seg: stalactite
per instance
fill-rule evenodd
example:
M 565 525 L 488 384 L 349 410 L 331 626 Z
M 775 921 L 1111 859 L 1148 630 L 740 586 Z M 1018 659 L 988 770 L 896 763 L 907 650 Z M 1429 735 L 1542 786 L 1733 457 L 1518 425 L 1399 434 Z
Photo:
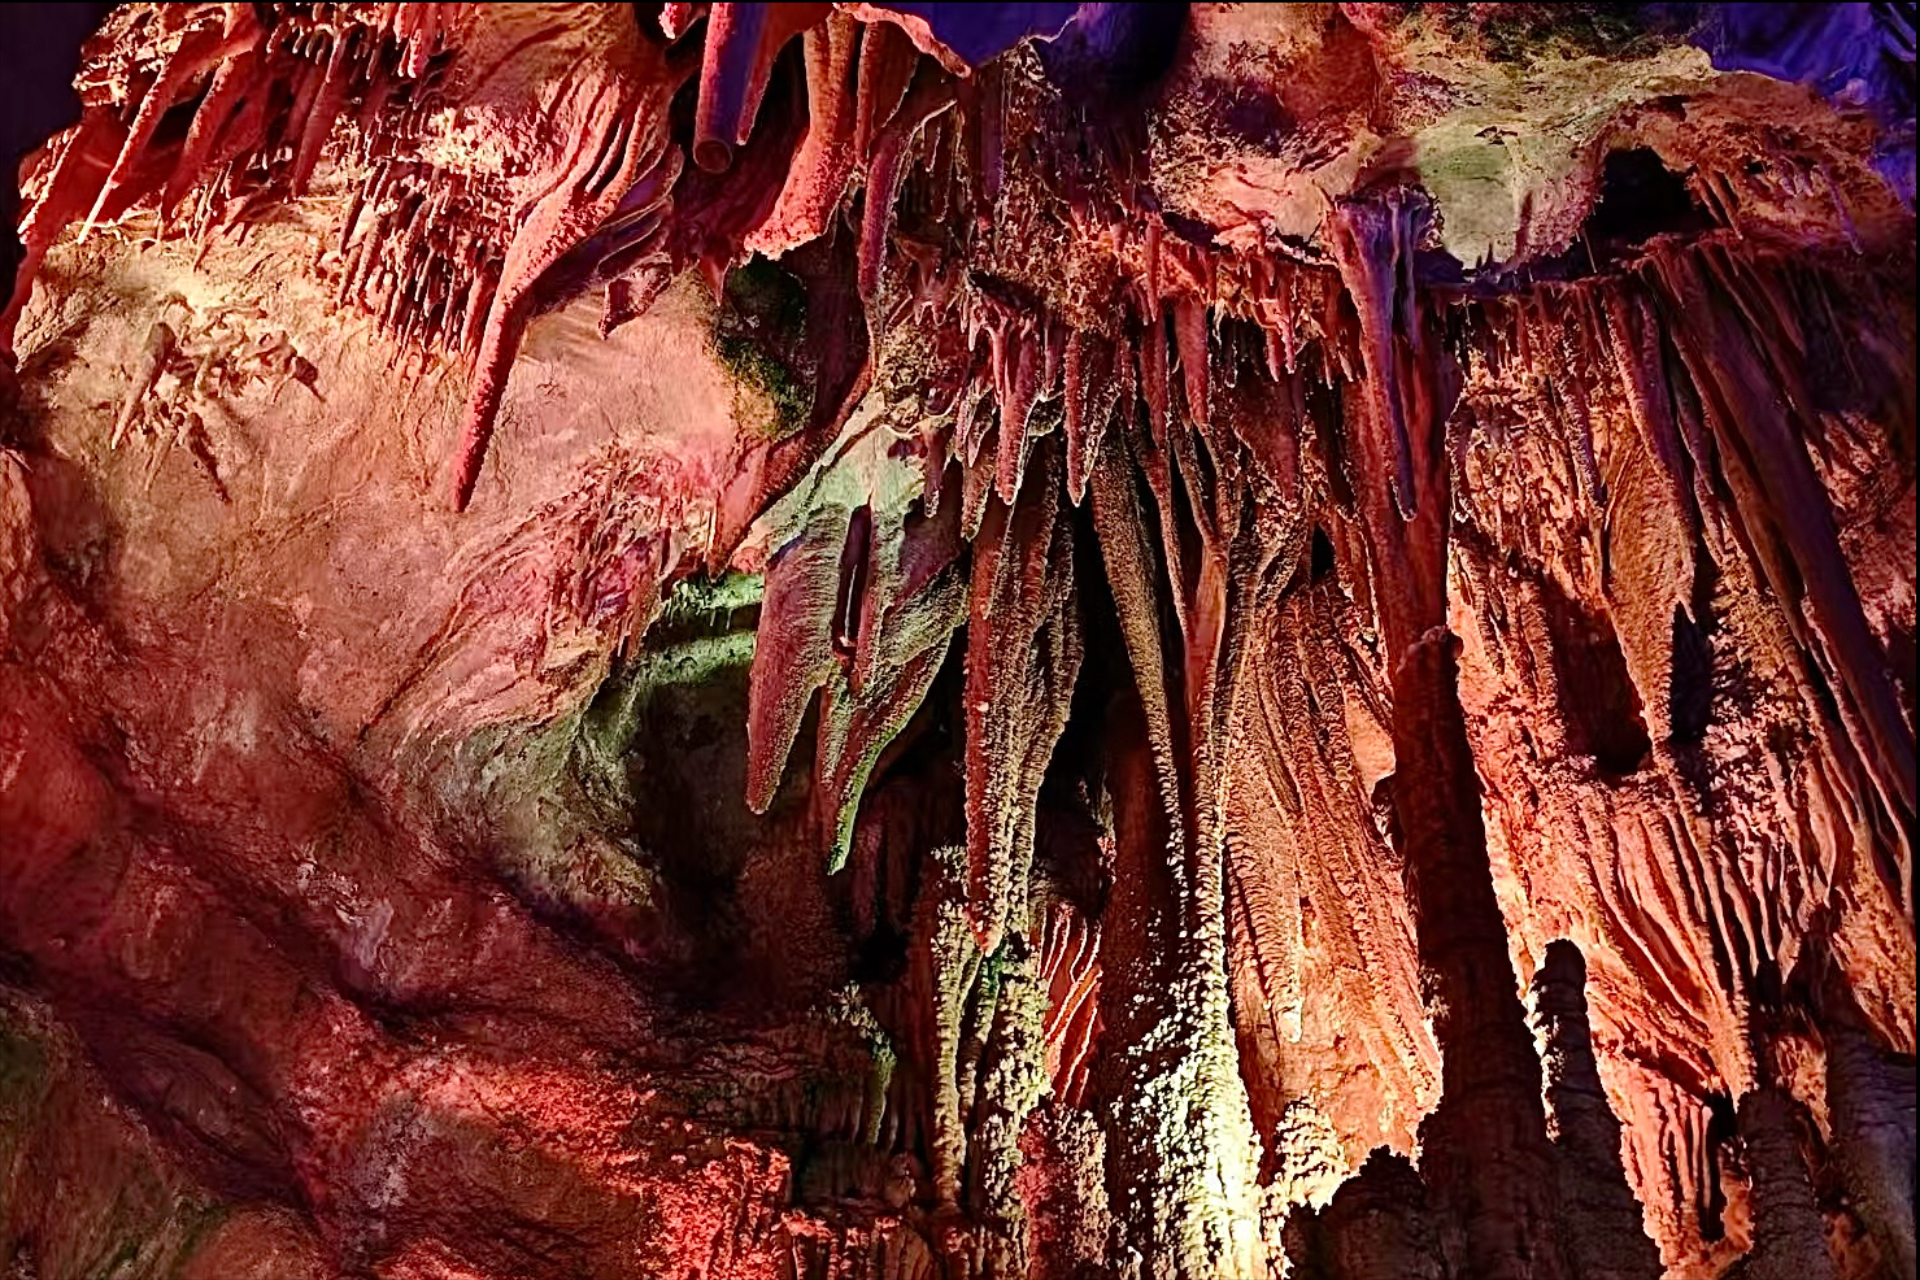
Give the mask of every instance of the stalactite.
M 540 195 L 520 206 L 482 332 L 452 472 L 451 493 L 455 509 L 463 509 L 471 498 L 540 276 L 578 242 L 590 235 L 618 206 L 638 179 L 665 161 L 672 146 L 665 131 L 665 109 L 672 88 L 659 54 L 630 44 L 625 74 L 600 78 L 591 75 L 573 85 L 554 113 L 571 124 L 560 133 L 571 149 L 557 156 Z
M 1674 678 L 1673 621 L 1677 610 L 1697 626 L 1699 606 L 1691 592 L 1702 554 L 1685 450 L 1671 412 L 1660 366 L 1661 338 L 1645 298 L 1635 290 L 1609 289 L 1596 305 L 1604 312 L 1604 334 L 1642 450 L 1616 471 L 1608 521 L 1607 593 L 1618 612 L 1622 647 L 1652 725 L 1665 723 L 1671 736 L 1676 735 L 1671 695 Z
M 880 132 L 891 121 L 905 97 L 918 64 L 919 54 L 894 23 L 882 21 L 863 25 L 857 74 L 853 143 L 856 155 L 870 157 Z
M 353 69 L 347 55 L 358 33 L 354 28 L 345 28 L 334 35 L 321 82 L 304 122 L 288 180 L 288 192 L 295 197 L 305 193 L 324 144 L 344 103 Z
M 1002 504 L 1012 506 L 1018 497 L 1033 444 L 1032 417 L 1038 401 L 1051 389 L 1044 384 L 1044 325 L 1008 317 L 997 327 L 993 347 L 996 405 L 998 412 L 998 446 L 994 459 L 994 489 Z
M 113 159 L 124 147 L 125 129 L 112 112 L 87 112 L 60 145 L 60 152 L 41 179 L 41 189 L 25 216 L 20 231 L 24 251 L 9 300 L 0 314 L 0 355 L 12 359 L 16 327 L 30 297 L 34 281 L 49 250 L 66 226 L 96 204 L 96 194 L 101 190 Z
M 934 519 L 908 516 L 897 533 L 889 523 L 874 527 L 873 544 L 881 562 L 881 576 L 869 585 L 859 603 L 858 639 L 850 659 L 823 690 L 813 793 L 819 810 L 818 825 L 830 851 L 830 869 L 837 870 L 845 858 L 859 804 L 868 777 L 881 752 L 919 708 L 946 657 L 951 636 L 963 619 L 967 600 L 956 510 Z
M 807 133 L 792 161 L 780 197 L 764 223 L 746 238 L 744 249 L 776 257 L 787 248 L 815 239 L 823 233 L 846 188 L 857 156 L 864 154 L 855 116 L 856 98 L 848 82 L 855 66 L 855 44 L 870 44 L 879 28 L 863 28 L 845 15 L 834 15 L 818 26 L 809 26 L 804 33 L 808 119 Z
M 1374 555 L 1398 571 L 1377 573 L 1372 580 L 1391 663 L 1445 618 L 1444 587 L 1446 497 L 1439 436 L 1448 411 L 1447 371 L 1440 360 L 1408 360 L 1427 345 L 1421 335 L 1428 321 L 1411 287 L 1411 262 L 1424 222 L 1422 205 L 1397 191 L 1383 200 L 1349 203 L 1333 215 L 1341 272 L 1360 319 L 1366 409 L 1350 416 L 1346 440 L 1353 454 L 1348 481 L 1358 496 Z M 1392 509 L 1382 508 L 1374 493 L 1377 475 L 1391 479 Z
M 1065 723 L 1082 656 L 1081 625 L 1074 593 L 1072 527 L 1057 519 L 1058 479 L 1049 449 L 1013 508 L 993 502 L 975 543 L 966 660 L 966 800 L 969 918 L 983 953 L 996 952 L 1006 931 L 1028 932 L 1025 892 L 1032 859 L 1035 809 L 1042 779 Z
M 82 226 L 82 237 L 101 221 L 104 213 L 118 199 L 123 207 L 128 202 L 137 166 L 146 159 L 146 149 L 160 120 L 195 77 L 214 67 L 238 37 L 245 38 L 252 15 L 236 8 L 225 37 L 211 25 L 217 13 L 197 15 L 201 22 L 188 26 L 179 46 L 156 81 L 139 102 L 126 137 Z
M 831 6 L 816 4 L 727 3 L 714 5 L 710 11 L 692 149 L 696 164 L 711 173 L 726 169 L 735 150 L 747 142 L 772 71 L 774 60 L 789 40 L 826 18 Z
M 1411 519 L 1422 501 L 1415 488 L 1415 434 L 1428 425 L 1408 418 L 1419 409 L 1406 401 L 1412 389 L 1406 362 L 1420 356 L 1420 327 L 1414 320 L 1413 259 L 1425 225 L 1426 209 L 1420 200 L 1396 188 L 1380 199 L 1349 203 L 1333 220 L 1333 246 L 1359 318 L 1367 377 L 1364 389 L 1370 403 L 1370 432 L 1358 441 L 1364 466 L 1379 468 L 1392 477 L 1393 493 L 1401 517 Z
M 163 219 L 169 216 L 182 198 L 200 182 L 217 145 L 243 98 L 262 98 L 263 79 L 260 69 L 263 52 L 256 47 L 222 60 L 215 71 L 204 99 L 196 110 L 180 155 L 161 195 L 160 208 Z
M 1228 808 L 1231 948 L 1242 1057 L 1262 1064 L 1259 1073 L 1247 1072 L 1255 1123 L 1268 1144 L 1268 1166 L 1288 1160 L 1279 1131 L 1289 1096 L 1303 1096 L 1337 1118 L 1360 1151 L 1385 1143 L 1411 1148 L 1414 1127 L 1437 1095 L 1439 1060 L 1428 1030 L 1412 960 L 1412 929 L 1392 848 L 1376 821 L 1374 788 L 1394 769 L 1384 692 L 1349 648 L 1355 613 L 1330 565 L 1319 564 L 1320 581 L 1286 599 L 1267 636 L 1255 642 L 1233 732 L 1243 749 L 1229 784 Z M 1371 1073 L 1331 1078 L 1315 1067 L 1341 1039 L 1365 1037 Z
M 1113 416 L 1122 409 L 1131 416 L 1135 398 L 1132 360 L 1101 336 L 1076 329 L 1067 336 L 1063 367 L 1064 425 L 1067 493 L 1077 507 L 1084 500 Z
M 1899 712 L 1884 659 L 1863 618 L 1857 591 L 1840 552 L 1827 507 L 1790 415 L 1805 415 L 1809 395 L 1792 377 L 1793 362 L 1781 354 L 1767 360 L 1765 342 L 1715 300 L 1714 294 L 1740 296 L 1741 284 L 1728 281 L 1713 257 L 1669 257 L 1661 259 L 1662 285 L 1675 319 L 1672 330 L 1708 407 L 1707 416 L 1743 510 L 1764 521 L 1790 558 L 1797 583 L 1784 578 L 1785 565 L 1768 567 L 1776 591 L 1786 600 L 1806 599 L 1821 637 L 1822 658 L 1830 664 L 1870 747 L 1868 765 L 1890 811 L 1907 819 L 1915 812 L 1913 732 Z M 1757 390 L 1778 387 L 1778 397 L 1762 401 Z
M 953 105 L 952 85 L 923 71 L 917 75 L 900 108 L 877 133 L 867 158 L 866 191 L 860 231 L 858 276 L 860 296 L 871 307 L 880 291 L 895 207 L 908 156 L 908 149 L 923 126 Z M 869 323 L 876 321 L 870 309 Z

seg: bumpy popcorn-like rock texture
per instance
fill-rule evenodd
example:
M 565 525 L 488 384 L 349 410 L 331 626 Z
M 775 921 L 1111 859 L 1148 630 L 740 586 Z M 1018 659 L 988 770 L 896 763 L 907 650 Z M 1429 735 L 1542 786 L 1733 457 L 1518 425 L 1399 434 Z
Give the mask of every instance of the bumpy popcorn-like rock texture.
M 1451 1280 L 1900 1280 L 1915 1273 L 1914 7 L 1875 5 L 159 5 L 24 7 L 3 19 L 8 223 L 0 308 L 0 1270 L 10 1277 L 632 1277 Z

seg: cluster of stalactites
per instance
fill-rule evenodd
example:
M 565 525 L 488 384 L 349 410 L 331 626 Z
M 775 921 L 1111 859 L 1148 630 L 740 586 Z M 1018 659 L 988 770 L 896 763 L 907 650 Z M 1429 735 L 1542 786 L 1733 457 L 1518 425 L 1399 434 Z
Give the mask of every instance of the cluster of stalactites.
M 156 207 L 163 234 L 174 229 L 185 206 L 184 231 L 202 241 L 222 227 L 243 221 L 263 200 L 304 194 L 340 117 L 355 113 L 366 157 L 387 153 L 420 134 L 425 96 L 415 91 L 431 74 L 456 6 L 202 4 L 129 8 L 116 15 L 92 44 L 80 78 L 84 109 L 80 122 L 51 144 L 44 156 L 21 229 L 25 253 L 12 296 L 0 316 L 0 350 L 9 350 L 36 273 L 53 243 L 69 225 L 79 224 L 81 236 L 143 204 Z M 191 107 L 184 135 L 161 126 L 181 107 Z M 366 301 L 370 284 L 362 278 L 351 296 Z
M 349 195 L 335 253 L 321 255 L 337 304 L 359 306 L 402 346 L 460 352 L 475 364 L 452 488 L 459 505 L 470 496 L 526 320 L 587 287 L 607 290 L 605 332 L 640 313 L 674 273 L 698 262 L 716 276 L 744 253 L 776 255 L 832 232 L 835 215 L 862 189 L 856 286 L 877 331 L 899 302 L 886 286 L 896 205 L 915 164 L 933 165 L 925 127 L 959 102 L 968 120 L 943 134 L 935 186 L 966 185 L 991 204 L 1008 144 L 1001 94 L 972 92 L 959 64 L 909 23 L 858 20 L 827 5 L 668 6 L 659 19 L 666 47 L 630 22 L 601 21 L 560 84 L 519 86 L 548 151 L 518 158 L 527 174 L 449 168 L 424 145 L 428 113 L 462 106 L 462 92 L 484 78 L 493 111 L 514 66 L 466 66 L 464 50 L 488 55 L 509 41 L 486 26 L 533 22 L 529 15 L 441 6 L 203 6 L 134 11 L 98 45 L 83 74 L 89 104 L 81 122 L 50 148 L 24 226 L 27 258 L 3 323 L 8 342 L 41 260 L 66 226 L 90 227 L 152 204 L 167 234 L 182 203 L 192 205 L 185 231 L 202 239 L 257 215 L 265 201 L 303 194 L 342 118 L 354 121 L 349 154 L 365 171 Z M 920 258 L 909 269 L 934 268 L 941 289 L 962 294 L 970 335 L 991 334 L 991 378 L 1005 418 L 1022 417 L 1065 377 L 1070 491 L 1082 498 L 1105 416 L 1080 387 L 1108 396 L 1109 344 L 1049 322 L 1035 343 L 1022 315 L 989 319 L 972 290 L 952 290 L 955 266 Z M 672 196 L 688 169 L 667 128 L 667 103 L 687 75 L 700 77 L 690 150 L 699 170 L 726 170 L 749 141 L 779 53 L 796 37 L 802 43 L 806 126 L 792 155 L 775 165 L 741 166 L 720 202 L 674 223 Z M 1265 318 L 1272 365 L 1293 367 L 1299 300 L 1262 259 L 1240 290 L 1219 290 L 1220 300 Z M 1142 310 L 1216 262 L 1190 244 L 1163 244 L 1156 222 L 1124 254 L 1140 264 Z M 817 456 L 844 416 L 811 433 L 797 457 L 771 469 L 756 511 Z M 996 489 L 1009 501 L 1028 450 L 1010 429 L 996 453 Z M 1197 336 L 1191 307 L 1180 315 L 1182 342 Z M 565 38 L 578 23 L 541 29 L 549 39 Z M 161 120 L 186 115 L 185 137 Z M 1128 234 L 1111 210 L 1109 237 Z M 977 422 L 962 447 L 978 450 Z M 771 182 L 777 191 L 731 190 Z
M 680 83 L 697 69 L 702 79 L 692 151 L 704 167 L 722 170 L 749 136 L 777 54 L 804 30 L 810 126 L 777 200 L 756 225 L 734 229 L 720 260 L 748 249 L 775 253 L 819 236 L 843 200 L 857 164 L 891 182 L 913 128 L 952 97 L 934 88 L 906 101 L 920 58 L 911 41 L 890 23 L 866 27 L 823 6 L 716 5 L 707 16 L 700 62 L 645 35 L 624 11 L 547 23 L 537 11 L 434 5 L 224 5 L 130 8 L 95 44 L 82 74 L 84 117 L 49 147 L 22 229 L 27 255 L 0 323 L 0 348 L 8 349 L 40 264 L 63 230 L 78 223 L 82 232 L 151 205 L 164 235 L 180 229 L 201 240 L 258 214 L 264 201 L 302 196 L 343 117 L 357 125 L 349 157 L 366 168 L 343 217 L 333 284 L 336 304 L 360 306 L 400 344 L 461 352 L 475 365 L 452 487 L 458 506 L 470 497 L 524 326 L 533 312 L 587 286 L 608 289 L 607 330 L 639 313 L 686 257 L 711 260 L 712 245 L 669 253 L 666 221 L 685 160 L 668 133 L 668 103 Z M 518 125 L 550 144 L 543 155 L 514 157 L 528 172 L 454 169 L 434 159 L 423 122 L 431 110 L 463 107 L 462 92 L 484 82 L 491 111 L 517 92 Z M 561 84 L 512 84 L 516 57 L 532 45 L 482 28 L 544 22 L 521 35 L 578 44 Z M 680 39 L 698 16 L 671 5 L 661 19 L 667 38 Z M 498 65 L 466 66 L 465 50 L 488 56 L 511 49 Z M 161 126 L 185 108 L 186 134 Z
M 909 261 L 898 287 L 913 300 L 904 323 L 963 334 L 962 366 L 947 411 L 930 413 L 906 429 L 923 467 L 922 497 L 906 522 L 820 509 L 772 561 L 757 664 L 752 800 L 769 804 L 812 690 L 830 687 L 822 733 L 832 759 L 873 757 L 885 742 L 863 738 L 905 718 L 876 716 L 847 694 L 830 694 L 839 670 L 849 691 L 902 692 L 894 673 L 913 665 L 915 689 L 930 684 L 931 636 L 967 624 L 968 794 L 973 919 L 989 950 L 1010 920 L 1007 884 L 1024 861 L 1038 789 L 1070 701 L 1079 646 L 1070 507 L 1085 504 L 1106 450 L 1119 460 L 1116 478 L 1138 466 L 1171 547 L 1184 535 L 1180 522 L 1197 518 L 1203 550 L 1169 560 L 1164 570 L 1181 624 L 1197 640 L 1219 621 L 1220 562 L 1240 531 L 1240 503 L 1258 495 L 1276 509 L 1297 507 L 1303 498 L 1302 441 L 1321 429 L 1308 423 L 1309 368 L 1330 379 L 1341 357 L 1305 353 L 1339 322 L 1327 276 L 1281 263 L 1247 275 L 1268 289 L 1235 293 L 1211 313 L 1204 299 L 1178 297 L 1118 336 L 1072 328 L 1058 316 L 1023 311 L 981 291 L 940 278 L 938 266 Z M 1323 314 L 1311 323 L 1286 310 L 1270 345 L 1251 333 L 1241 364 L 1214 327 L 1272 309 L 1272 298 L 1311 297 Z M 832 787 L 833 807 L 821 829 L 841 862 L 857 795 Z M 970 583 L 964 602 L 952 593 L 957 574 Z
M 1047 1008 L 1039 1044 L 1056 1091 L 1074 1101 L 1088 1092 L 1107 928 L 1051 914 L 1032 888 L 1037 800 L 1086 663 L 1085 569 L 1103 564 L 1144 718 L 1166 822 L 1181 956 L 1214 1023 L 1195 1015 L 1192 1053 L 1208 1052 L 1226 1017 L 1220 972 L 1219 802 L 1240 657 L 1276 599 L 1306 571 L 1306 543 L 1336 493 L 1363 532 L 1339 563 L 1396 679 L 1409 659 L 1454 679 L 1446 638 L 1451 436 L 1458 370 L 1520 362 L 1552 383 L 1583 500 L 1597 513 L 1610 501 L 1582 391 L 1604 370 L 1624 384 L 1633 422 L 1692 521 L 1730 489 L 1740 537 L 1718 554 L 1751 554 L 1840 713 L 1823 731 L 1846 758 L 1860 827 L 1892 833 L 1895 892 L 1910 921 L 1913 737 L 1803 443 L 1821 414 L 1805 371 L 1807 339 L 1783 272 L 1712 244 L 1656 252 L 1636 273 L 1494 301 L 1440 298 L 1421 286 L 1416 264 L 1431 222 L 1424 198 L 1404 187 L 1341 203 L 1326 228 L 1332 266 L 1192 244 L 1148 213 L 1106 235 L 1126 283 L 1102 326 L 975 274 L 969 238 L 1003 176 L 1007 121 L 890 23 L 861 24 L 828 6 L 715 5 L 705 16 L 689 169 L 668 120 L 698 16 L 692 6 L 666 6 L 663 46 L 625 24 L 541 101 L 559 141 L 531 178 L 467 187 L 421 167 L 408 148 L 420 76 L 458 71 L 461 17 L 444 23 L 423 8 L 324 30 L 291 9 L 270 29 L 244 8 L 189 10 L 157 76 L 93 107 L 52 158 L 27 225 L 29 272 L 67 222 L 108 220 L 150 196 L 165 210 L 266 164 L 274 190 L 302 190 L 338 115 L 357 104 L 372 167 L 346 221 L 339 298 L 364 302 L 396 333 L 471 350 L 476 364 L 453 485 L 457 503 L 471 496 L 526 319 L 555 298 L 555 275 L 604 285 L 623 316 L 670 273 L 698 261 L 717 273 L 743 252 L 774 253 L 834 233 L 835 215 L 863 188 L 853 280 L 877 354 L 894 330 L 920 333 L 926 411 L 909 429 L 925 470 L 920 500 L 905 511 L 818 506 L 770 563 L 751 690 L 749 802 L 771 805 L 810 706 L 819 698 L 811 793 L 817 834 L 835 869 L 847 861 L 868 777 L 931 690 L 964 626 L 965 850 L 931 964 L 968 974 L 1014 939 L 1038 952 Z M 747 166 L 754 121 L 781 50 L 801 38 L 808 127 L 788 164 Z M 952 197 L 958 243 L 926 246 L 896 236 L 897 208 L 914 181 Z M 749 516 L 794 482 L 841 433 L 851 402 L 769 463 Z M 672 206 L 677 187 L 730 168 L 778 184 L 697 210 Z M 1448 1004 L 1442 1015 L 1524 1034 L 1511 990 L 1498 1010 Z M 178 146 L 153 146 L 161 115 L 200 96 Z M 1421 955 L 1436 973 L 1453 964 L 1440 933 L 1427 933 Z M 1679 563 L 1668 586 L 1675 607 L 1691 601 L 1693 565 Z M 1547 1141 L 1537 1093 L 1513 1112 Z M 469 226 L 460 201 L 498 211 L 485 231 Z M 1487 877 L 1483 831 L 1459 863 Z M 289 96 L 311 109 L 281 118 L 263 106 Z M 955 1052 L 944 1012 L 936 1057 Z
M 1596 441 L 1603 409 L 1585 400 L 1593 388 L 1623 387 L 1630 424 L 1663 468 L 1684 523 L 1734 525 L 1714 556 L 1749 554 L 1786 611 L 1787 628 L 1840 706 L 1819 729 L 1841 764 L 1858 829 L 1879 832 L 1894 912 L 1909 911 L 1912 735 L 1881 644 L 1870 628 L 1806 441 L 1822 436 L 1825 411 L 1807 386 L 1816 343 L 1802 317 L 1844 295 L 1871 309 L 1881 292 L 1870 277 L 1841 277 L 1735 253 L 1718 239 L 1662 249 L 1633 271 L 1503 299 L 1450 299 L 1421 289 L 1409 265 L 1424 221 L 1416 199 L 1348 209 L 1340 274 L 1269 264 L 1264 273 L 1288 297 L 1334 298 L 1311 327 L 1294 308 L 1251 341 L 1235 343 L 1232 319 L 1262 314 L 1239 298 L 1174 297 L 1111 334 L 1075 330 L 1055 315 L 1018 310 L 991 294 L 934 286 L 933 269 L 909 262 L 897 284 L 921 305 L 909 313 L 964 336 L 958 392 L 912 430 L 927 467 L 917 519 L 940 522 L 943 567 L 972 581 L 964 610 L 947 587 L 939 627 L 966 625 L 967 913 L 980 948 L 1041 927 L 1021 910 L 1039 779 L 1061 730 L 1058 677 L 1076 671 L 1079 658 L 1033 661 L 1048 649 L 1035 621 L 1066 616 L 1044 601 L 1071 586 L 1071 559 L 1053 548 L 1077 526 L 1070 510 L 1093 492 L 1096 530 L 1123 628 L 1148 635 L 1152 651 L 1131 655 L 1143 697 L 1159 672 L 1180 671 L 1183 772 L 1202 773 L 1207 681 L 1230 671 L 1211 657 L 1232 644 L 1211 612 L 1248 611 L 1261 575 L 1232 576 L 1233 589 L 1207 596 L 1242 514 L 1301 506 L 1309 529 L 1339 487 L 1372 504 L 1368 538 L 1341 551 L 1338 571 L 1373 612 L 1371 632 L 1414 642 L 1446 622 L 1451 436 L 1474 426 L 1451 411 L 1461 377 L 1517 368 L 1543 380 L 1560 411 L 1547 429 L 1562 440 L 1586 519 L 1598 528 L 1612 504 Z M 1082 1096 L 1075 1061 L 1098 1052 L 1081 1035 L 1082 972 L 1097 981 L 1099 938 L 1048 920 L 1045 947 L 1055 1087 Z M 815 596 L 838 614 L 895 620 L 913 614 L 894 597 L 878 612 L 848 599 L 913 557 L 864 528 L 857 558 L 836 545 L 808 553 L 806 534 L 773 563 L 771 592 L 800 560 L 867 567 Z M 1693 609 L 1694 563 L 1683 556 L 1656 583 L 1655 612 Z M 774 679 L 790 619 L 769 595 L 755 692 Z M 1102 476 L 1111 496 L 1127 494 L 1127 522 L 1150 531 L 1136 553 L 1099 517 Z M 1550 1157 L 1537 1088 L 1514 1098 L 1544 1170 Z M 1351 386 L 1358 409 L 1308 411 L 1309 392 L 1328 381 Z M 1137 553 L 1162 580 L 1147 595 L 1129 590 L 1115 558 Z M 1237 463 L 1258 475 L 1237 504 L 1201 483 L 1227 479 Z M 1517 1045 L 1526 1037 L 1510 992 L 1496 1016 Z M 1861 365 L 1859 384 L 1876 387 L 1900 371 Z M 1645 1239 L 1617 1223 L 1594 1231 L 1624 1231 L 1644 1264 Z M 1578 1159 L 1599 1160 L 1611 1140 L 1602 1135 Z M 1485 844 L 1474 854 L 1493 904 Z M 1489 955 L 1505 955 L 1499 928 L 1486 936 Z M 1179 631 L 1158 629 L 1161 599 Z M 1632 1214 L 1613 1202 L 1605 1210 L 1632 1226 Z

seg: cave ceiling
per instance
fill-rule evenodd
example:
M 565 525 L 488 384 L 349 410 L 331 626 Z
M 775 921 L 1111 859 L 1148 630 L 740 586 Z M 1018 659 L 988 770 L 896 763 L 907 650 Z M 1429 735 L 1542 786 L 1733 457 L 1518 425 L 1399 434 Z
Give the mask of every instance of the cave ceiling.
M 1915 12 L 1912 4 L 346 4 L 11 5 L 0 25 L 6 241 L 0 271 L 0 1271 L 8 1280 L 575 1277 L 1137 1280 L 1902 1280 L 1915 1274 Z

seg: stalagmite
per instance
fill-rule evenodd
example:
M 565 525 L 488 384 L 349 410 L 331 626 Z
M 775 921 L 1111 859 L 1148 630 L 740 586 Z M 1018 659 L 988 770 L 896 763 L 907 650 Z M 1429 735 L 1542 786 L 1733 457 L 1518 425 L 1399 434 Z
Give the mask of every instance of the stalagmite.
M 1307 1280 L 1438 1280 L 1448 1275 L 1433 1215 L 1425 1203 L 1428 1192 L 1421 1178 L 1404 1159 L 1379 1150 L 1341 1189 L 1317 1219 L 1296 1225 L 1290 1257 Z
M 1837 972 L 1827 969 L 1820 994 L 1827 1047 L 1827 1109 L 1833 1128 L 1832 1146 L 1840 1177 L 1893 1274 L 1912 1271 L 1916 1254 L 1913 1185 L 1916 1132 L 1912 1056 L 1901 1059 L 1882 1048 L 1860 1014 L 1854 995 Z
M 1489 870 L 1476 780 L 1457 693 L 1457 638 L 1437 627 L 1406 652 L 1394 677 L 1394 803 L 1397 842 L 1403 853 L 1425 990 L 1443 1063 L 1441 1099 L 1421 1129 L 1421 1170 L 1439 1203 L 1458 1214 L 1465 1264 L 1491 1280 L 1567 1275 L 1553 1226 L 1560 1216 L 1535 1057 L 1503 944 L 1504 932 Z
M 1744 1261 L 1743 1275 L 1753 1280 L 1822 1280 L 1835 1274 L 1825 1246 L 1824 1230 L 1805 1161 L 1795 1131 L 1797 1123 L 1793 1101 L 1772 1088 L 1752 1092 L 1739 1103 L 1739 1125 L 1753 1179 L 1754 1246 Z
M 1544 1044 L 1543 1060 L 1550 1135 L 1560 1169 L 1557 1181 L 1566 1243 L 1581 1280 L 1653 1280 L 1662 1273 L 1658 1253 L 1642 1228 L 1641 1211 L 1622 1169 L 1620 1127 L 1603 1090 L 1596 1067 L 1588 1014 L 1585 959 L 1571 942 L 1554 941 L 1532 983 L 1533 1022 Z

